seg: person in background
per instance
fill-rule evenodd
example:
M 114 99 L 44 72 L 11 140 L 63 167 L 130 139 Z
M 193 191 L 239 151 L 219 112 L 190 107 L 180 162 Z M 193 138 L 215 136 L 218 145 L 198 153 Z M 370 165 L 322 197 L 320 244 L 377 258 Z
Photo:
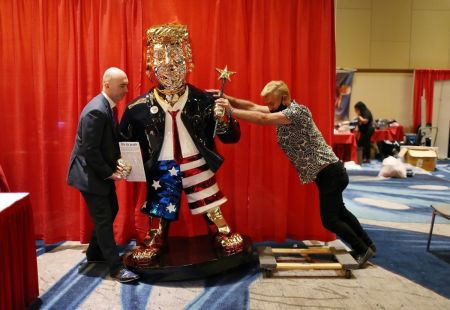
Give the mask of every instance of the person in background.
M 359 137 L 357 134 L 357 143 L 358 147 L 362 147 L 363 163 L 370 163 L 371 137 L 375 131 L 373 124 L 373 117 L 371 112 L 363 102 L 359 101 L 354 105 L 354 109 L 358 120 L 358 124 L 357 128 L 359 132 Z
M 118 204 L 115 187 L 115 181 L 124 180 L 131 169 L 120 160 L 120 150 L 118 141 L 118 126 L 116 118 L 116 104 L 126 96 L 128 82 L 127 75 L 120 69 L 112 67 L 106 70 L 103 77 L 103 90 L 86 105 L 80 115 L 74 146 L 70 159 L 67 180 L 68 184 L 77 188 L 81 193 L 87 205 L 94 227 L 86 253 L 87 263 L 108 263 L 111 277 L 120 282 L 129 282 L 139 279 L 137 275 L 124 267 L 114 238 L 113 223 L 118 211 Z
M 261 95 L 267 106 L 258 105 L 250 101 L 225 95 L 215 101 L 218 106 L 223 108 L 234 118 L 262 125 L 276 125 L 278 143 L 296 169 L 302 183 L 308 183 L 315 182 L 319 191 L 321 220 L 324 227 L 333 232 L 352 247 L 360 267 L 363 267 L 374 254 L 376 247 L 357 219 L 345 206 L 342 193 L 348 184 L 349 178 L 342 162 L 338 160 L 331 147 L 326 142 L 314 122 L 311 113 L 307 107 L 298 103 L 292 99 L 287 85 L 282 81 L 271 81 L 263 88 Z

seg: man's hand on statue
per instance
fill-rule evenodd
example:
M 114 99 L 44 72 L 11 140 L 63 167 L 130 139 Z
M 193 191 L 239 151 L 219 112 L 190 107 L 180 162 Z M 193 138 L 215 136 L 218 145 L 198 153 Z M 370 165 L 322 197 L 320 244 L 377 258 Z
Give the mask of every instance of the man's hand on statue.
M 227 99 L 231 101 L 233 97 L 228 95 L 224 93 L 223 93 L 221 97 L 219 95 L 220 91 L 216 89 L 208 89 L 205 91 L 213 95 L 214 98 L 220 98 L 222 97 Z
M 229 100 L 225 98 L 219 98 L 215 100 L 216 106 L 216 108 L 219 107 L 225 110 L 224 111 L 228 111 L 232 108 L 231 107 Z
M 217 89 L 206 89 L 205 91 L 209 93 L 215 98 L 219 98 L 219 93 L 221 92 Z

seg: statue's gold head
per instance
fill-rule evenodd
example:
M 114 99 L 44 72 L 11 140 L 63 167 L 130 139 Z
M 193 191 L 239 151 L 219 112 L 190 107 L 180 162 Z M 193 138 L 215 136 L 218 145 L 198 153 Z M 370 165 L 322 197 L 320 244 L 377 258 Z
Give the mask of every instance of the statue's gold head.
M 167 24 L 155 25 L 146 30 L 146 65 L 147 75 L 150 76 L 150 71 L 151 69 L 155 70 L 161 63 L 169 58 L 179 63 L 181 59 L 184 61 L 184 65 L 187 67 L 188 71 L 192 71 L 193 67 L 191 48 L 189 40 L 189 34 L 187 26 L 177 23 L 169 23 Z

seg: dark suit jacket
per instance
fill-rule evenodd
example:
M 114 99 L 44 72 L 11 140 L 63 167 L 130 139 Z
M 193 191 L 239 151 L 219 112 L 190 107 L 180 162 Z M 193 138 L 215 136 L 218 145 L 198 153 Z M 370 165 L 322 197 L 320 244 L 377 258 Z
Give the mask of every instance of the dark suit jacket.
M 120 157 L 120 152 L 117 132 L 114 127 L 113 114 L 108 101 L 101 93 L 90 101 L 85 107 L 81 113 L 79 121 L 73 150 L 70 159 L 67 180 L 68 184 L 77 188 L 81 191 L 101 195 L 108 195 L 114 188 L 114 181 L 106 178 L 111 176 L 115 170 L 116 166 L 116 162 Z
M 165 121 L 165 112 L 155 99 L 150 99 L 153 89 L 134 100 L 127 107 L 122 117 L 120 124 L 120 129 L 123 139 L 135 141 L 139 141 L 142 152 L 144 163 L 144 167 L 147 173 L 153 168 L 159 156 L 164 139 Z M 199 151 L 211 170 L 215 172 L 220 167 L 224 160 L 216 151 L 215 143 L 213 138 L 215 120 L 214 119 L 214 99 L 211 95 L 200 90 L 189 84 L 189 95 L 186 103 L 181 113 L 181 119 Z M 224 143 L 235 143 L 239 141 L 240 137 L 240 129 L 239 124 L 235 119 L 230 119 L 229 127 L 226 133 L 217 136 Z

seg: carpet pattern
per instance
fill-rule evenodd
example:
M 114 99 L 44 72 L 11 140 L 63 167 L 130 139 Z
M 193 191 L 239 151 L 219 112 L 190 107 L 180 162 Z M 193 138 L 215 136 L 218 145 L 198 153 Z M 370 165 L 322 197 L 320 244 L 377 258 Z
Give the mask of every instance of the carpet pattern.
M 351 181 L 344 195 L 347 207 L 361 219 L 367 219 L 376 225 L 364 225 L 379 250 L 368 268 L 354 271 L 352 279 L 341 278 L 333 271 L 289 271 L 276 273 L 273 278 L 264 278 L 259 270 L 257 261 L 220 275 L 201 280 L 174 282 L 153 282 L 142 280 L 134 284 L 121 284 L 109 278 L 106 266 L 101 264 L 87 264 L 83 252 L 87 246 L 76 242 L 67 242 L 51 245 L 37 244 L 40 296 L 40 301 L 33 308 L 49 309 L 271 309 L 450 309 L 450 287 L 447 282 L 450 277 L 450 222 L 439 219 L 444 235 L 434 235 L 430 252 L 426 252 L 427 232 L 406 228 L 400 229 L 376 224 L 389 222 L 393 225 L 400 224 L 404 227 L 414 223 L 429 227 L 431 216 L 430 204 L 436 202 L 444 203 L 450 201 L 450 166 L 448 162 L 439 163 L 437 171 L 431 173 L 421 172 L 408 179 L 382 179 L 377 177 L 380 164 L 376 162 L 356 170 L 348 169 Z M 127 251 L 135 245 L 131 243 L 121 247 L 121 251 Z
M 446 180 L 432 175 L 424 174 L 417 174 L 410 178 L 402 179 L 393 178 L 389 179 L 378 177 L 378 171 L 361 171 L 356 174 L 355 171 L 349 171 L 350 183 L 344 194 L 346 205 L 358 218 L 363 218 L 383 221 L 387 220 L 397 222 L 425 223 L 430 221 L 431 212 L 430 207 L 430 203 L 446 203 L 450 202 L 450 182 Z M 444 222 L 441 218 L 438 222 Z

